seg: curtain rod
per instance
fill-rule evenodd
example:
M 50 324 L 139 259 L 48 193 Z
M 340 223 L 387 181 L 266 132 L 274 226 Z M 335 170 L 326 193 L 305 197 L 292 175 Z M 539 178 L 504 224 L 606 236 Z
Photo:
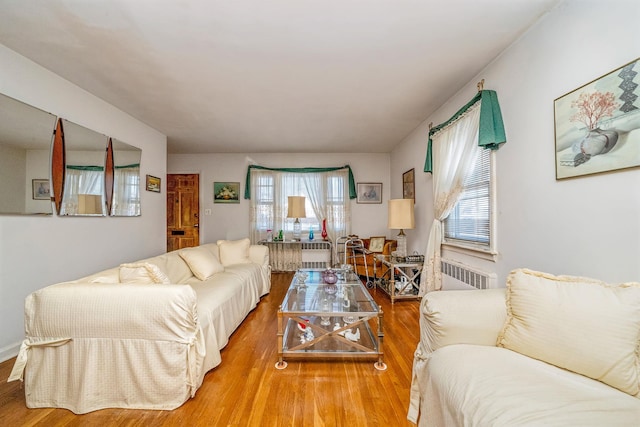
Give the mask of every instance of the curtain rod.
M 477 88 L 478 92 L 482 92 L 485 80 L 486 79 L 480 79 L 482 80 L 477 83 Z M 430 132 L 433 127 L 433 122 L 430 122 L 428 127 Z

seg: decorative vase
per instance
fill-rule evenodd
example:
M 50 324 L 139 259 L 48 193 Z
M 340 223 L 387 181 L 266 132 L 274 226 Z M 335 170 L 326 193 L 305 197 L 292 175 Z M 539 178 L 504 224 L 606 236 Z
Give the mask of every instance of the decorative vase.
M 314 239 L 314 232 L 312 227 L 309 232 L 309 234 L 308 238 L 310 241 Z
M 326 217 L 322 222 L 322 227 L 321 236 L 323 240 L 327 240 L 328 235 L 326 227 Z
M 591 157 L 597 155 L 608 153 L 616 145 L 618 138 L 618 132 L 614 130 L 602 130 L 597 128 L 588 132 L 588 134 L 582 139 L 574 143 L 572 148 L 574 153 L 581 154 Z
M 331 269 L 328 269 L 323 272 L 322 278 L 325 284 L 335 284 L 338 280 L 338 278 L 336 272 Z
M 327 295 L 332 296 L 336 295 L 338 291 L 338 286 L 335 284 L 325 284 L 324 289 L 324 290 Z

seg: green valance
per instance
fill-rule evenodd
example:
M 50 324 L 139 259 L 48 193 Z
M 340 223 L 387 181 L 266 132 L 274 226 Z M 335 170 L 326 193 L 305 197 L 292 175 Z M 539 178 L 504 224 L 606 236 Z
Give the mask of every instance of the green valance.
M 93 171 L 102 171 L 105 169 L 101 166 L 87 166 L 71 165 L 67 165 L 66 168 L 72 170 Z
M 114 169 L 120 169 L 131 168 L 131 169 L 135 168 L 139 168 L 141 164 L 137 163 L 136 164 L 132 164 L 119 166 L 114 166 Z
M 424 171 L 430 173 L 432 172 L 432 135 L 433 135 L 453 122 L 479 101 L 481 102 L 480 112 L 478 145 L 492 150 L 497 150 L 501 144 L 506 143 L 506 138 L 502 116 L 496 92 L 492 90 L 482 90 L 477 93 L 472 100 L 454 114 L 450 119 L 443 123 L 430 129 Z
M 248 168 L 246 178 L 244 199 L 251 199 L 250 191 L 251 173 L 252 169 L 266 170 L 282 172 L 301 173 L 314 173 L 329 172 L 344 169 L 348 169 L 349 185 L 349 198 L 354 200 L 357 196 L 355 183 L 352 171 L 349 165 L 339 167 L 319 168 L 314 167 L 298 168 L 272 168 L 255 165 L 250 165 Z

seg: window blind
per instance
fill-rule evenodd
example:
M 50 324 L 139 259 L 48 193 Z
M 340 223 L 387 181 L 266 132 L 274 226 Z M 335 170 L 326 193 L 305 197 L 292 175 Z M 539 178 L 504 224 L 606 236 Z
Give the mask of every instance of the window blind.
M 486 245 L 490 245 L 490 205 L 491 149 L 480 149 L 478 153 L 474 166 L 465 177 L 463 184 L 463 189 L 460 198 L 451 212 L 444 222 L 444 233 L 445 241 L 454 240 Z

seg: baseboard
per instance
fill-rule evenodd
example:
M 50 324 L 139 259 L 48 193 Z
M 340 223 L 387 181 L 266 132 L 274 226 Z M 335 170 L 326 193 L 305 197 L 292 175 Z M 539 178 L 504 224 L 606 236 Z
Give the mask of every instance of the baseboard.
M 20 348 L 21 342 L 16 342 L 18 343 L 1 348 L 0 349 L 0 363 L 10 359 L 17 356 Z

